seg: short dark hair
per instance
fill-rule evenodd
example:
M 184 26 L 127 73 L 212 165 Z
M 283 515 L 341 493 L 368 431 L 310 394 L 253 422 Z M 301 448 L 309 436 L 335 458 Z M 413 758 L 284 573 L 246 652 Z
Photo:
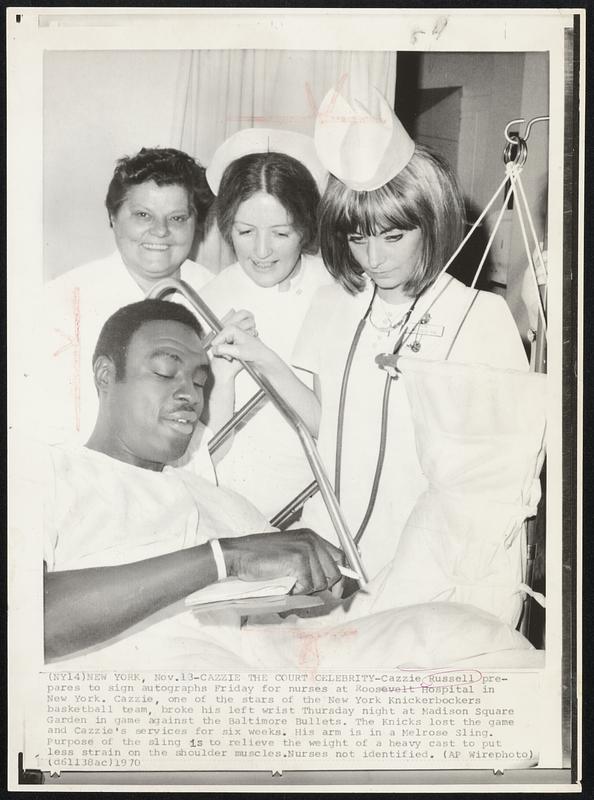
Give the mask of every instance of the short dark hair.
M 128 348 L 133 335 L 143 324 L 154 321 L 174 321 L 189 326 L 201 339 L 204 333 L 199 322 L 189 309 L 178 303 L 164 300 L 152 299 L 146 299 L 122 307 L 109 317 L 103 326 L 98 339 L 93 356 L 93 367 L 99 357 L 106 356 L 115 364 L 115 380 L 124 380 L 126 372 L 126 361 Z
M 228 244 L 232 246 L 231 232 L 237 210 L 241 204 L 260 191 L 270 194 L 277 199 L 290 215 L 293 225 L 301 236 L 301 252 L 312 254 L 318 251 L 317 230 L 317 214 L 320 196 L 315 180 L 307 168 L 298 160 L 283 153 L 266 152 L 247 155 L 237 159 L 228 166 L 223 174 L 215 204 L 218 225 L 222 235 Z
M 152 180 L 159 186 L 178 185 L 186 189 L 190 206 L 198 223 L 203 221 L 214 199 L 205 177 L 205 169 L 188 154 L 173 148 L 142 148 L 136 155 L 124 157 L 118 160 L 108 190 L 105 202 L 111 224 L 114 217 L 125 200 L 129 188 Z
M 417 145 L 409 163 L 396 177 L 376 190 L 366 192 L 352 190 L 331 176 L 320 206 L 320 239 L 322 256 L 329 272 L 352 294 L 361 291 L 366 283 L 363 272 L 351 253 L 348 244 L 348 234 L 358 232 L 366 236 L 393 229 L 406 230 L 421 229 L 423 249 L 421 258 L 403 289 L 410 296 L 416 296 L 430 285 L 462 239 L 464 230 L 465 212 L 462 197 L 454 174 L 445 160 L 427 148 Z

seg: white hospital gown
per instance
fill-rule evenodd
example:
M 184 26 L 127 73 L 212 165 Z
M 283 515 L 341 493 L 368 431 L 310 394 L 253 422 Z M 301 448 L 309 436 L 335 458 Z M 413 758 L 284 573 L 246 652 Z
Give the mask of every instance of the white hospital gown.
M 441 666 L 487 653 L 524 658 L 530 655 L 531 647 L 523 637 L 488 614 L 453 603 L 435 603 L 366 616 L 355 607 L 349 611 L 339 605 L 329 616 L 312 619 L 289 618 L 283 621 L 276 616 L 240 628 L 238 617 L 223 613 L 194 615 L 181 601 L 168 607 L 107 642 L 53 662 L 60 670 L 170 667 L 184 669 L 257 669 L 286 668 L 310 670 L 345 668 L 394 668 L 401 665 Z M 254 507 L 233 492 L 223 490 L 185 470 L 167 468 L 159 473 L 126 464 L 85 448 L 52 447 L 49 454 L 45 479 L 45 518 L 44 555 L 50 571 L 114 565 L 197 545 L 211 538 L 259 532 L 270 528 Z
M 204 543 L 212 538 L 243 535 L 271 529 L 269 524 L 248 501 L 234 492 L 216 487 L 212 482 L 186 469 L 167 467 L 158 472 L 131 465 L 85 447 L 55 446 L 49 448 L 52 473 L 46 501 L 44 557 L 50 571 L 109 566 L 145 559 Z
M 451 361 L 525 370 L 528 364 L 515 324 L 504 300 L 492 294 L 472 291 L 446 274 L 436 283 L 435 294 L 444 289 L 430 311 L 430 321 L 418 326 L 419 336 L 409 338 L 401 353 L 412 358 L 442 361 L 448 354 Z M 362 522 L 370 493 L 379 447 L 381 408 L 386 374 L 374 361 L 377 354 L 391 352 L 398 335 L 398 331 L 383 333 L 367 322 L 352 364 L 345 409 L 342 460 L 340 503 L 353 536 Z M 418 458 L 412 417 L 403 382 L 396 379 L 391 385 L 386 452 L 375 507 L 360 544 L 362 560 L 371 579 L 394 557 L 401 533 L 417 499 L 428 485 Z M 353 297 L 337 286 L 320 289 L 305 321 L 293 355 L 293 364 L 319 375 L 321 385 L 322 413 L 318 445 L 332 483 L 334 479 L 336 435 L 340 389 L 346 358 L 355 330 L 371 299 L 371 287 Z M 318 494 L 305 505 L 300 525 L 309 526 L 333 542 L 337 540 L 321 498 Z M 392 308 L 395 318 L 405 314 L 411 303 Z M 410 346 L 416 339 L 421 347 L 415 352 Z M 453 341 L 462 320 L 460 332 Z
M 150 558 L 205 543 L 210 539 L 240 536 L 274 530 L 254 506 L 231 490 L 222 489 L 188 469 L 165 467 L 162 473 L 137 467 L 85 447 L 60 445 L 38 449 L 35 480 L 44 487 L 43 554 L 49 571 L 58 571 L 111 566 Z M 165 648 L 175 648 L 175 641 L 179 646 L 179 655 L 184 653 L 188 635 L 200 637 L 206 661 L 211 648 L 215 656 L 219 653 L 221 635 L 226 643 L 230 631 L 238 627 L 240 619 L 226 615 L 202 616 L 202 625 L 181 601 L 171 605 L 114 639 L 68 658 L 68 662 L 89 657 L 97 663 L 104 659 L 115 667 L 143 648 L 154 656 Z
M 227 486 L 247 496 L 269 519 L 312 481 L 313 477 L 297 435 L 270 402 L 265 401 L 235 432 L 232 445 L 217 465 L 217 476 L 220 485 Z M 289 363 L 296 338 L 313 296 L 318 289 L 334 282 L 319 257 L 302 255 L 300 269 L 287 284 L 266 288 L 260 287 L 249 278 L 238 263 L 226 268 L 199 293 L 220 319 L 231 310 L 247 309 L 253 313 L 260 339 Z M 236 379 L 236 411 L 260 389 L 246 372 L 241 372 Z M 299 377 L 311 386 L 312 378 L 307 372 L 300 372 Z

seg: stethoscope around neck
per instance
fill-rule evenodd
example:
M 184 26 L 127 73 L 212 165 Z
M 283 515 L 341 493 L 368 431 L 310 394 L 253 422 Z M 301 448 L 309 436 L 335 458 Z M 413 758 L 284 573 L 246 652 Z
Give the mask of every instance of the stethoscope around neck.
M 455 252 L 432 283 L 415 296 L 404 316 L 394 328 L 399 327 L 399 334 L 389 357 L 385 354 L 376 356 L 376 362 L 381 367 L 387 368 L 383 394 L 378 452 L 372 485 L 366 509 L 354 539 L 355 545 L 358 545 L 365 531 L 374 508 L 377 496 L 385 455 L 390 394 L 393 381 L 397 378 L 397 369 L 390 364 L 419 326 L 430 319 L 430 311 L 450 285 L 453 279 L 452 275 L 447 275 L 447 280 L 438 288 L 438 281 L 445 273 L 458 251 Z M 374 286 L 372 297 L 363 316 L 357 326 L 350 347 L 345 364 L 341 386 L 338 413 L 336 441 L 334 491 L 336 498 L 340 503 L 343 433 L 345 411 L 349 380 L 353 361 L 364 329 L 371 320 L 371 314 L 377 293 L 377 286 Z M 474 304 L 479 293 L 475 288 L 472 298 L 468 303 L 452 337 L 444 360 L 449 358 L 467 315 Z M 410 319 L 419 302 L 424 297 L 426 301 L 421 309 L 417 311 L 416 321 L 409 325 Z M 418 352 L 418 338 L 410 346 L 413 352 Z
M 377 286 L 374 286 L 372 297 L 364 314 L 357 326 L 348 353 L 344 368 L 339 401 L 336 442 L 334 491 L 337 499 L 340 503 L 343 433 L 344 429 L 344 417 L 348 388 L 352 365 L 363 331 L 369 321 L 374 302 L 377 294 Z M 377 496 L 385 455 L 390 394 L 394 376 L 387 371 L 382 400 L 380 435 L 377 460 L 371 489 L 367 506 L 361 523 L 354 537 L 354 543 L 358 545 L 365 531 L 374 508 Z M 396 342 L 392 350 L 392 355 L 398 354 L 410 332 L 406 327 L 418 301 L 423 293 L 419 293 L 413 300 L 409 308 L 399 323 L 400 331 Z

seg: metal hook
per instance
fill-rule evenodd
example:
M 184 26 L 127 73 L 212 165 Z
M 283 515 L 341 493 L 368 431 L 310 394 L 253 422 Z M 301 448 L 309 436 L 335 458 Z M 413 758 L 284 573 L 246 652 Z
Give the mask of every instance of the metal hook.
M 525 122 L 524 118 L 519 118 L 521 119 L 516 119 L 512 120 L 506 125 L 504 133 L 505 137 L 508 142 L 512 144 L 516 144 L 519 134 L 514 135 L 514 138 L 512 139 L 509 134 L 509 128 L 513 125 Z
M 527 124 L 524 136 L 520 137 L 517 133 L 518 138 L 523 138 L 524 142 L 528 140 L 532 126 L 536 123 L 542 121 L 548 121 L 550 116 L 539 116 L 530 120 Z M 506 126 L 504 133 L 505 137 L 510 144 L 517 144 L 516 138 L 511 138 L 509 134 L 509 130 L 512 125 L 525 122 L 524 118 L 511 120 Z
M 529 121 L 526 130 L 524 138 L 526 140 L 528 140 L 530 133 L 532 127 L 535 123 L 543 121 L 549 121 L 549 116 L 538 116 Z
M 523 167 L 527 159 L 528 150 L 525 139 L 518 137 L 514 140 L 509 140 L 508 144 L 505 146 L 503 154 L 503 160 L 505 164 L 513 163 L 519 167 Z

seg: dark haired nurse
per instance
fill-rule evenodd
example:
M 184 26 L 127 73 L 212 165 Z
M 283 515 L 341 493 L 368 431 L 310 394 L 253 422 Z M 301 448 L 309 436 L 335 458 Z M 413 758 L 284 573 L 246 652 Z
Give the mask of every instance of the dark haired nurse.
M 318 205 L 328 174 L 320 163 L 311 137 L 288 131 L 269 129 L 246 129 L 235 134 L 219 147 L 206 171 L 206 177 L 215 196 L 216 220 L 222 236 L 234 251 L 237 261 L 217 275 L 201 292 L 203 298 L 221 318 L 231 309 L 251 311 L 259 337 L 289 364 L 296 338 L 313 297 L 318 289 L 333 282 L 318 254 Z M 298 439 L 277 410 L 268 403 L 261 406 L 244 426 L 236 431 L 231 444 L 215 462 L 219 484 L 245 494 L 269 519 L 313 479 Z M 208 406 L 208 426 L 214 431 L 258 389 L 250 377 L 228 362 L 216 358 L 213 364 L 215 382 Z M 303 371 L 300 377 L 313 389 L 313 376 Z

